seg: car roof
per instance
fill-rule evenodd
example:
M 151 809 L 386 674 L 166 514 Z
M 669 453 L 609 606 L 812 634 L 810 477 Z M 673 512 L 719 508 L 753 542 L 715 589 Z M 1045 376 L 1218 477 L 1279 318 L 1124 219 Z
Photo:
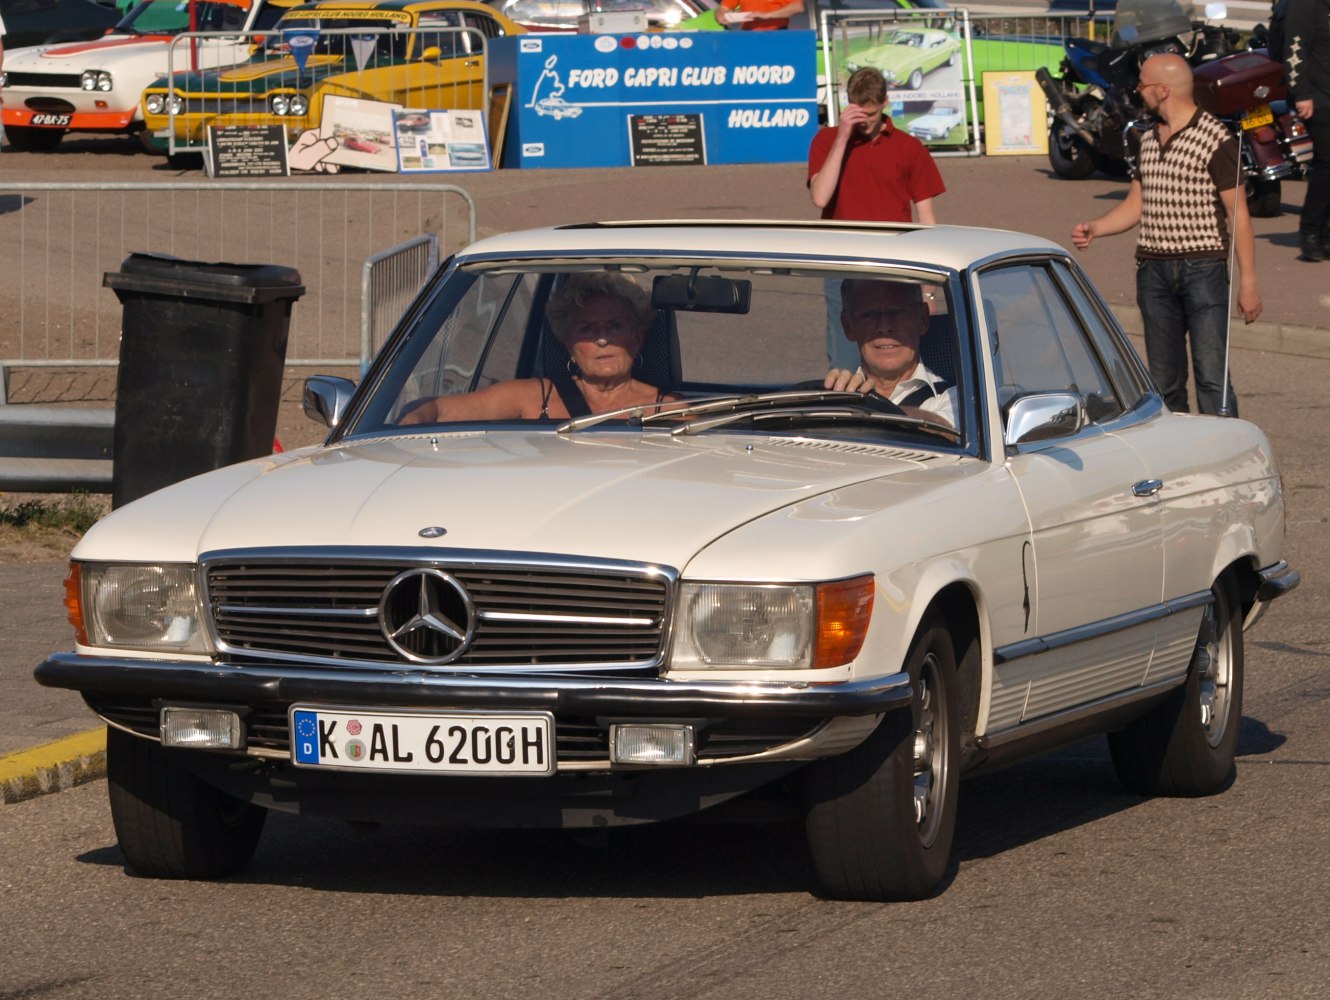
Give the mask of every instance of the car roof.
M 758 260 L 785 259 L 912 263 L 957 271 L 996 255 L 1066 253 L 1062 247 L 1044 238 L 1010 231 L 957 226 L 916 226 L 903 224 L 773 220 L 652 220 L 590 223 L 506 233 L 478 241 L 458 254 L 459 263 L 571 256 L 652 257 L 740 257 Z

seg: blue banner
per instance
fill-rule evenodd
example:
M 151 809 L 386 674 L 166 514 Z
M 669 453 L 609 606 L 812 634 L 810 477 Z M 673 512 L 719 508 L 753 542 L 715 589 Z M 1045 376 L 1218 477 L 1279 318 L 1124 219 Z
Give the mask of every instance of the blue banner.
M 803 162 L 817 126 L 815 37 L 812 32 L 773 31 L 769 32 L 663 32 L 638 35 L 527 35 L 493 39 L 490 50 L 491 82 L 514 84 L 503 164 L 526 167 L 594 167 L 699 162 L 714 163 Z

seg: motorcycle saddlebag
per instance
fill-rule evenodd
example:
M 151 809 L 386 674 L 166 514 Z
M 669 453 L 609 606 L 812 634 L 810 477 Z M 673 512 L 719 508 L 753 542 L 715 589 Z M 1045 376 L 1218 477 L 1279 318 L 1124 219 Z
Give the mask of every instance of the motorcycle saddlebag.
M 1241 52 L 1201 65 L 1194 70 L 1194 99 L 1201 108 L 1216 116 L 1229 116 L 1238 114 L 1257 105 L 1286 98 L 1286 89 L 1283 82 L 1284 66 L 1256 52 Z

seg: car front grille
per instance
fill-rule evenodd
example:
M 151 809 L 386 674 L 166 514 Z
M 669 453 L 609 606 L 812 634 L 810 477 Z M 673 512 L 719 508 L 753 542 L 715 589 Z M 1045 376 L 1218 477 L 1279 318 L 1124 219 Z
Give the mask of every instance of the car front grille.
M 671 585 L 664 575 L 646 568 L 506 565 L 453 565 L 429 564 L 449 573 L 466 591 L 473 605 L 474 636 L 461 652 L 445 663 L 448 670 L 583 668 L 638 669 L 660 665 Z M 381 625 L 379 608 L 387 587 L 399 574 L 423 564 L 407 561 L 316 561 L 259 559 L 209 562 L 205 568 L 207 595 L 215 632 L 225 655 L 232 658 L 267 657 L 335 665 L 339 662 L 430 668 L 429 650 L 412 648 L 404 639 L 398 642 L 423 656 L 413 659 L 391 646 Z
M 760 753 L 804 737 L 821 724 L 814 720 L 792 718 L 788 719 L 713 719 L 699 725 L 697 754 L 699 760 L 716 760 Z M 557 717 L 555 730 L 557 759 L 562 763 L 609 761 L 608 723 L 588 717 Z M 145 697 L 91 694 L 84 697 L 94 712 L 113 723 L 141 735 L 154 738 L 159 736 L 159 710 L 157 703 Z M 282 706 L 256 706 L 243 712 L 248 749 L 290 755 L 290 741 L 287 709 Z
M 67 89 L 79 90 L 81 86 L 81 78 L 79 74 L 55 74 L 17 71 L 8 73 L 7 82 L 7 87 L 12 88 Z

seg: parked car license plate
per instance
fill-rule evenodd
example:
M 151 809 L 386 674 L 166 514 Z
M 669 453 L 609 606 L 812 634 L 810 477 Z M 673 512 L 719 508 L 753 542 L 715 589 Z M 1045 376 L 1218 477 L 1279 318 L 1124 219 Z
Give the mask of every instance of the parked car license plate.
M 1273 123 L 1274 117 L 1270 104 L 1263 104 L 1252 108 L 1243 113 L 1242 120 L 1242 129 L 1248 130 Z
M 30 121 L 30 125 L 37 126 L 63 127 L 70 125 L 73 117 L 69 114 L 38 113 L 33 115 Z
M 290 712 L 293 763 L 298 766 L 353 770 L 479 774 L 549 775 L 555 771 L 553 715 L 541 712 L 519 713 L 461 712 L 442 713 L 362 711 L 294 705 Z

